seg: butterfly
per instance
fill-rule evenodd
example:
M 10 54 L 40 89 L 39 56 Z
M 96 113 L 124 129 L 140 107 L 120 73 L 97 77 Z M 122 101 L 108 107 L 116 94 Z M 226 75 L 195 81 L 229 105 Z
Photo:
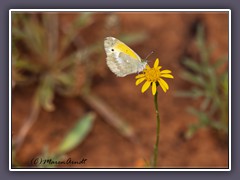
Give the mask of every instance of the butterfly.
M 146 61 L 141 59 L 132 49 L 125 44 L 119 40 L 113 37 L 106 37 L 104 41 L 104 46 L 106 54 L 107 55 L 106 62 L 110 70 L 119 77 L 123 77 L 130 74 L 142 72 L 145 67 L 148 63 Z

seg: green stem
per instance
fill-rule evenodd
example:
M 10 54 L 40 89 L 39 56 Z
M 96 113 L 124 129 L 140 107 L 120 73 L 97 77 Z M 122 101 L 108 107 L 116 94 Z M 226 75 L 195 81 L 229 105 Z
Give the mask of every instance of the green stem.
M 153 166 L 156 167 L 157 167 L 158 150 L 159 139 L 160 127 L 160 120 L 158 108 L 158 102 L 157 98 L 158 96 L 158 92 L 156 92 L 156 94 L 154 96 L 154 101 L 156 113 L 157 124 L 156 133 L 156 141 L 154 149 L 154 159 Z

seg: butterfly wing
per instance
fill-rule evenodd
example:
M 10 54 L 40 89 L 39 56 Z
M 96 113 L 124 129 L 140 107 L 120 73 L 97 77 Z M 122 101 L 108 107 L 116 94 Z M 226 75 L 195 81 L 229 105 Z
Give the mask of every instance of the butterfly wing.
M 128 55 L 135 60 L 140 61 L 141 61 L 141 58 L 129 47 L 125 44 L 119 40 L 113 37 L 106 37 L 104 43 L 105 50 L 107 55 L 112 54 L 120 55 L 119 54 L 120 52 L 124 53 Z
M 115 38 L 111 37 L 107 37 L 104 42 L 104 45 L 107 56 L 107 64 L 111 71 L 117 75 L 117 76 L 122 77 L 126 76 L 126 75 L 142 71 L 146 65 L 146 62 L 142 62 L 141 59 L 133 50 L 123 43 Z
M 130 74 L 139 72 L 139 66 L 141 66 L 141 62 L 137 61 L 129 56 L 121 52 L 120 52 L 118 56 L 119 57 L 116 57 L 112 55 L 107 57 L 107 64 L 111 71 L 117 75 L 117 76 L 122 77 L 123 77 Z

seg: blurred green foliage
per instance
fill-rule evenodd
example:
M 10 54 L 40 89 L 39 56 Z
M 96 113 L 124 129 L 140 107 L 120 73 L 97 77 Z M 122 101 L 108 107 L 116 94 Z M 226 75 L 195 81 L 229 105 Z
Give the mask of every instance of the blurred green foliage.
M 63 140 L 61 144 L 59 146 L 55 153 L 58 154 L 64 154 L 73 149 L 80 143 L 84 140 L 87 134 L 88 134 L 91 129 L 95 115 L 93 113 L 89 113 L 86 115 L 82 118 L 81 117 L 73 128 Z
M 177 93 L 178 96 L 187 97 L 200 101 L 200 108 L 189 107 L 188 110 L 189 112 L 198 117 L 198 123 L 190 125 L 185 137 L 190 138 L 199 128 L 206 127 L 210 127 L 214 129 L 227 135 L 228 131 L 228 73 L 225 69 L 223 72 L 219 73 L 221 66 L 227 63 L 227 58 L 224 57 L 216 60 L 214 63 L 210 60 L 210 56 L 212 51 L 206 46 L 204 32 L 204 28 L 202 25 L 198 25 L 196 43 L 199 53 L 200 57 L 198 61 L 189 57 L 184 59 L 183 63 L 188 70 L 183 73 L 182 76 L 183 79 L 193 84 L 192 88 L 189 90 L 181 91 Z

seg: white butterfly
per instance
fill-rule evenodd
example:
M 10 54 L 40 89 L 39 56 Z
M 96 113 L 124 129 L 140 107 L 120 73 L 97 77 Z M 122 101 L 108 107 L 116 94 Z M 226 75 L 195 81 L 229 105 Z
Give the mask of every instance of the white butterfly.
M 119 40 L 113 37 L 106 37 L 104 43 L 104 45 L 107 57 L 106 59 L 107 63 L 108 66 L 113 73 L 120 77 L 123 77 L 130 74 L 142 72 L 145 67 L 148 63 L 146 61 L 141 59 L 134 51 L 122 42 Z

